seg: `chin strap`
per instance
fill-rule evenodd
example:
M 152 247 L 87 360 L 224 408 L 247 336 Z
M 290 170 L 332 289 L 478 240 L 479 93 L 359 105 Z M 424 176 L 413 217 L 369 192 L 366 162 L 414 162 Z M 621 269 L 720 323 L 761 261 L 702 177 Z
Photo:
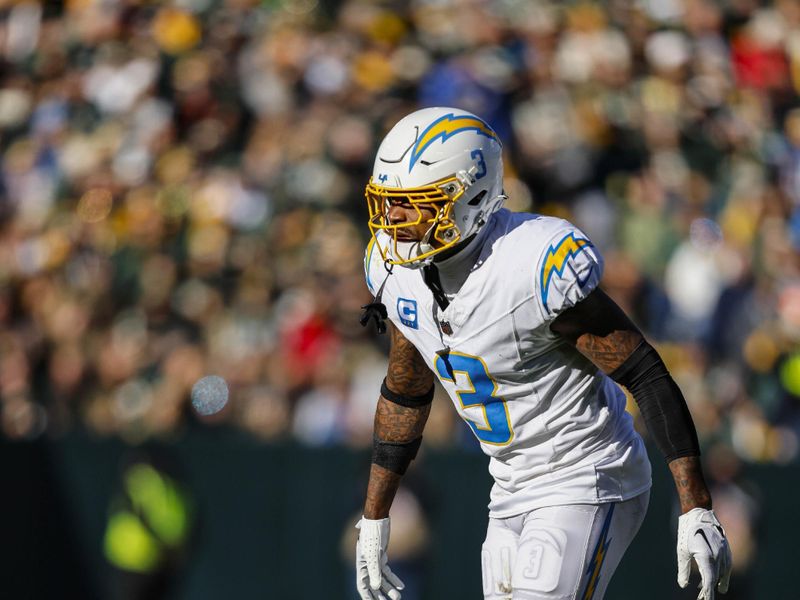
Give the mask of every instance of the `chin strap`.
M 446 310 L 449 306 L 449 302 L 443 289 L 438 269 L 434 264 L 423 267 L 423 280 L 426 285 L 431 291 L 436 302 L 442 311 Z
M 386 333 L 386 325 L 385 321 L 388 317 L 388 313 L 386 307 L 382 302 L 382 294 L 387 281 L 393 271 L 394 265 L 387 263 L 383 263 L 387 271 L 387 275 L 383 281 L 372 303 L 362 306 L 363 312 L 360 318 L 360 324 L 365 327 L 371 320 L 375 322 L 376 330 L 380 335 Z

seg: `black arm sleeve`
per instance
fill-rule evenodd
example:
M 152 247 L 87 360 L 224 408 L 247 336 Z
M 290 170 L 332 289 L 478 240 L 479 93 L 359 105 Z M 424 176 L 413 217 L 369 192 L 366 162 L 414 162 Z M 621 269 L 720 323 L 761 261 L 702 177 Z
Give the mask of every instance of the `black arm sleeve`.
M 373 451 L 372 462 L 397 474 L 402 475 L 405 473 L 410 463 L 416 456 L 422 441 L 422 436 L 408 442 L 389 442 L 373 437 Z
M 698 456 L 700 452 L 696 430 L 689 409 L 681 392 L 657 352 L 650 344 L 643 340 L 621 366 L 609 375 L 615 381 L 628 389 L 637 403 L 646 423 L 647 428 L 655 443 L 668 462 L 680 457 L 691 456 Z

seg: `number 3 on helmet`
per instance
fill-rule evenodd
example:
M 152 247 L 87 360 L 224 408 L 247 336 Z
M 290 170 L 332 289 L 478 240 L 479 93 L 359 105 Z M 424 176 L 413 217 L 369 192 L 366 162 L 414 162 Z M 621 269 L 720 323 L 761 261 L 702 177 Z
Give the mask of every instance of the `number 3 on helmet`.
M 500 207 L 505 199 L 502 183 L 503 176 L 502 147 L 497 135 L 488 124 L 473 114 L 456 108 L 437 107 L 419 110 L 405 117 L 392 128 L 379 147 L 372 176 L 366 188 L 366 197 L 369 209 L 369 226 L 384 261 L 414 268 L 427 264 L 438 254 L 477 233 L 486 222 L 489 215 Z M 431 225 L 420 242 L 398 241 L 398 230 L 420 224 L 424 218 L 419 204 L 434 207 L 435 216 L 427 221 Z M 417 208 L 417 221 L 391 224 L 388 219 L 388 206 L 393 202 L 407 203 Z M 379 237 L 381 230 L 389 235 Z

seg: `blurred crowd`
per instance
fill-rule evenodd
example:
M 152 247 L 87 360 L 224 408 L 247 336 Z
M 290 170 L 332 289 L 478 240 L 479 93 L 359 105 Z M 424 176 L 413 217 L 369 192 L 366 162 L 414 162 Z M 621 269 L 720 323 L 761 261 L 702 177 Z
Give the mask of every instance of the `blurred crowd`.
M 504 139 L 509 208 L 568 217 L 581 226 L 606 255 L 605 288 L 635 319 L 660 349 L 692 408 L 714 481 L 724 486 L 744 463 L 797 461 L 800 406 L 800 5 L 790 0 L 649 0 L 594 3 L 509 0 L 322 1 L 314 0 L 71 0 L 47 3 L 0 1 L 0 407 L 2 435 L 15 439 L 58 436 L 76 426 L 134 441 L 173 434 L 193 420 L 236 425 L 266 440 L 292 438 L 314 445 L 369 445 L 374 405 L 386 365 L 386 340 L 357 325 L 361 306 L 371 300 L 363 280 L 363 253 L 368 234 L 363 193 L 377 144 L 393 122 L 421 105 L 457 105 L 485 117 Z M 435 404 L 425 443 L 470 446 L 469 435 L 444 398 Z M 224 378 L 229 392 L 221 411 L 206 416 L 191 409 L 191 390 L 200 379 L 211 374 Z

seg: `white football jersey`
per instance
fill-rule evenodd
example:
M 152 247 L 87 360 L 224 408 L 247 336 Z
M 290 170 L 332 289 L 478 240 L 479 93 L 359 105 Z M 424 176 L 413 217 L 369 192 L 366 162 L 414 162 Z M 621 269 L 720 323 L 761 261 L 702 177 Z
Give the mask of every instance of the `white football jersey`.
M 562 219 L 499 210 L 490 217 L 475 266 L 444 312 L 439 309 L 420 269 L 395 267 L 389 278 L 373 239 L 366 250 L 365 265 L 368 286 L 374 295 L 386 279 L 382 300 L 394 325 L 420 352 L 449 394 L 457 411 L 478 439 L 484 452 L 490 457 L 490 472 L 495 480 L 489 506 L 491 517 L 504 518 L 545 506 L 578 503 L 592 504 L 629 499 L 650 488 L 650 468 L 643 442 L 634 429 L 622 390 L 564 339 L 550 331 L 549 323 L 561 312 L 587 296 L 600 282 L 603 264 L 598 252 L 581 231 Z

